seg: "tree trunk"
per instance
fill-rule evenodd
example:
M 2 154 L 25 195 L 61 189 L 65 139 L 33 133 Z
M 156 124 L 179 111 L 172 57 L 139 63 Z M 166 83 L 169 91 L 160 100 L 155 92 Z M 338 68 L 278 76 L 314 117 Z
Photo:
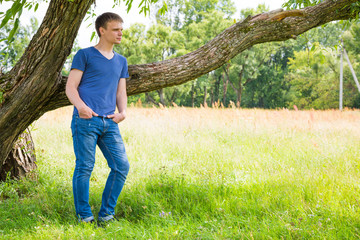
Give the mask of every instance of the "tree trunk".
M 219 75 L 218 79 L 217 77 L 215 82 L 214 85 L 214 102 L 218 102 L 219 101 L 220 89 L 220 84 L 222 77 L 222 75 Z
M 223 105 L 226 106 L 226 98 L 227 90 L 229 81 L 230 80 L 226 77 L 227 78 L 223 77 L 224 82 L 223 89 Z
M 191 92 L 191 103 L 193 109 L 195 105 L 195 91 L 194 82 L 192 83 Z
M 241 71 L 239 72 L 238 87 L 236 90 L 237 94 L 237 101 L 236 105 L 239 109 L 241 105 L 241 97 L 243 89 L 242 78 L 243 80 L 243 75 L 245 68 L 245 64 L 243 64 L 242 67 Z
M 204 91 L 203 106 L 206 107 L 207 107 L 207 101 L 206 103 L 207 93 L 207 88 L 208 87 L 204 86 Z
M 225 76 L 224 78 L 223 95 L 223 105 L 226 106 L 226 97 L 228 85 L 230 81 L 229 74 L 230 63 L 226 63 L 228 64 L 223 65 L 223 69 L 226 77 L 226 82 L 225 80 Z
M 61 70 L 66 58 L 69 54 L 81 23 L 84 17 L 94 0 L 51 0 L 46 14 L 40 27 L 21 58 L 11 71 L 0 76 L 0 90 L 3 94 L 3 98 L 0 104 L 0 164 L 1 168 L 19 134 L 23 132 L 32 122 L 40 117 L 45 112 L 70 104 L 66 97 L 64 89 L 67 78 L 61 75 Z M 348 19 L 356 16 L 360 10 L 352 11 L 350 5 L 358 0 L 325 0 L 318 5 L 301 10 L 303 17 L 287 17 L 287 11 L 281 14 L 287 18 L 274 18 L 273 13 L 264 13 L 254 17 L 250 16 L 243 21 L 235 24 L 224 31 L 199 49 L 183 56 L 155 63 L 128 66 L 130 77 L 127 81 L 127 90 L 129 95 L 152 91 L 166 87 L 184 83 L 216 69 L 241 52 L 256 44 L 273 41 L 283 41 L 296 36 L 310 29 L 334 20 Z
M 163 89 L 161 89 L 157 90 L 157 91 L 159 95 L 160 100 L 160 104 L 162 104 L 162 106 L 165 106 L 164 94 Z
M 211 94 L 210 92 L 211 98 L 211 107 L 213 107 L 214 103 L 214 92 L 212 88 L 211 90 Z
M 31 173 L 32 170 L 36 169 L 36 161 L 34 144 L 29 129 L 25 129 L 27 130 L 21 134 L 18 139 L 15 143 L 10 154 L 8 156 L 2 166 L 0 173 L 0 181 L 4 181 L 8 178 L 14 179 L 18 179 L 27 175 Z
M 151 97 L 149 93 L 145 93 L 147 101 L 150 103 L 155 104 L 153 105 L 158 105 L 156 101 Z
M 238 90 L 237 88 L 237 101 L 236 105 L 239 109 L 241 106 L 241 101 L 243 89 L 243 87 L 241 84 Z
M 174 103 L 175 101 L 175 99 L 177 95 L 178 91 L 176 87 L 174 87 L 173 90 L 173 92 L 169 100 L 170 103 Z

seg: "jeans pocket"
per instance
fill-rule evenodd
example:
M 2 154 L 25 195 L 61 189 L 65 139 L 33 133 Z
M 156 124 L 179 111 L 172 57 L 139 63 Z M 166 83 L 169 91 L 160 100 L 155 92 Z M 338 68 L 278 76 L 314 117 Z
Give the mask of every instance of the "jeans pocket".
M 91 118 L 83 118 L 79 116 L 75 116 L 79 119 L 84 120 L 89 120 L 93 119 L 93 115 Z

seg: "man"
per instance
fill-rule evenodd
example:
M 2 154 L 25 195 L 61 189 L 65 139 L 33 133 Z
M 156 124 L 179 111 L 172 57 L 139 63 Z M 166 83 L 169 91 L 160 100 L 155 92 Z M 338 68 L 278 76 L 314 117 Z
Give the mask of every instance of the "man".
M 126 58 L 113 51 L 113 45 L 121 43 L 123 19 L 118 15 L 113 13 L 104 13 L 96 19 L 95 25 L 99 40 L 97 45 L 78 51 L 74 58 L 66 86 L 66 95 L 74 106 L 74 111 L 71 126 L 76 163 L 73 178 L 73 191 L 76 214 L 81 222 L 95 222 L 89 203 L 89 180 L 94 166 L 96 145 L 100 148 L 111 170 L 106 182 L 102 197 L 102 202 L 98 217 L 99 223 L 105 223 L 114 220 L 116 203 L 125 182 L 129 169 L 129 165 L 123 141 L 117 124 L 124 120 L 126 116 L 127 97 L 126 88 L 126 80 L 129 76 Z M 114 112 L 117 105 L 119 112 Z

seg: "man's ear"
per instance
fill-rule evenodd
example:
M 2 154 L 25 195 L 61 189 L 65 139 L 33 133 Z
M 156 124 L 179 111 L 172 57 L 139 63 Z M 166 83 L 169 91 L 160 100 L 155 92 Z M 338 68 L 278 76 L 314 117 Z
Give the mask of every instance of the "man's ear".
M 99 29 L 100 35 L 103 35 L 105 31 L 105 28 L 101 27 Z

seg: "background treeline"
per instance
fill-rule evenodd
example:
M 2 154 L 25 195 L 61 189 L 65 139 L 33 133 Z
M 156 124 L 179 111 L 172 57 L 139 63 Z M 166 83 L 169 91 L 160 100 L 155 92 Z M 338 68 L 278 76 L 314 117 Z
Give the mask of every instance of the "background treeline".
M 240 54 L 221 67 L 188 83 L 151 92 L 130 96 L 128 101 L 143 106 L 161 104 L 165 106 L 173 105 L 194 107 L 205 106 L 216 106 L 272 109 L 277 108 L 291 108 L 295 105 L 300 109 L 323 109 L 338 108 L 339 90 L 339 72 L 340 64 L 339 49 L 340 39 L 344 39 L 344 43 L 355 71 L 359 73 L 360 31 L 360 24 L 356 22 L 345 24 L 341 22 L 334 22 L 318 28 L 313 29 L 293 40 L 256 45 Z M 168 12 L 164 15 L 158 15 L 156 7 L 152 11 L 153 24 L 148 27 L 142 24 L 136 23 L 124 30 L 122 43 L 114 49 L 127 58 L 129 64 L 140 64 L 161 61 L 179 56 L 194 51 L 209 41 L 226 28 L 246 17 L 270 10 L 264 5 L 260 5 L 255 9 L 242 9 L 239 16 L 234 16 L 236 9 L 231 0 L 167 0 Z M 15 36 L 15 41 L 9 44 L 4 40 L 1 44 L 0 62 L 2 60 L 2 71 L 6 71 L 17 61 L 33 32 L 37 27 L 21 27 L 19 32 Z M 360 108 L 360 95 L 353 80 L 350 70 L 344 60 L 344 106 L 350 108 Z M 74 47 L 73 53 L 69 58 L 69 63 L 79 47 Z M 0 35 L 4 35 L 12 29 L 3 29 Z M 37 21 L 33 19 L 32 24 L 36 25 Z M 64 71 L 68 71 L 68 63 Z

